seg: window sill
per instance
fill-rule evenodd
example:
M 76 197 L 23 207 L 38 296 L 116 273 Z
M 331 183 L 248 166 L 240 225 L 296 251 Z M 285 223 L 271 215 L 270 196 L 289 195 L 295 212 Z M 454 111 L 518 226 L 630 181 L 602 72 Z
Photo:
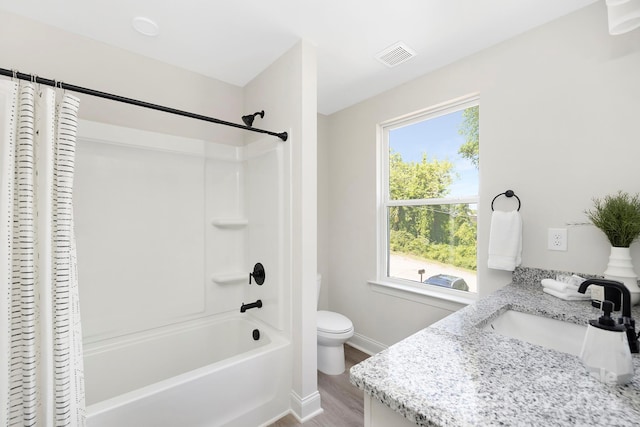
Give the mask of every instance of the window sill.
M 461 291 L 453 291 L 449 292 L 416 287 L 393 282 L 376 280 L 368 282 L 372 290 L 376 292 L 409 300 L 427 305 L 435 306 L 443 309 L 455 311 L 459 309 L 461 305 L 467 305 L 475 303 L 478 299 L 478 295 L 473 293 L 468 295 L 464 294 L 460 295 Z

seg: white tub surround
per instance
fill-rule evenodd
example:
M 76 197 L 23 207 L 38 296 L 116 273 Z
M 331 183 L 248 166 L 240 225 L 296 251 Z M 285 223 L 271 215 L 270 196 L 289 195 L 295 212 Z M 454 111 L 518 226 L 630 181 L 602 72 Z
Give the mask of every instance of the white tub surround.
M 267 137 L 240 147 L 86 121 L 82 121 L 79 134 L 75 204 L 76 234 L 80 261 L 84 342 L 92 343 L 212 315 L 238 311 L 242 303 L 259 299 L 268 302 L 263 309 L 252 314 L 280 330 L 285 329 L 285 265 L 283 247 L 285 240 L 284 204 L 283 143 L 276 138 Z M 268 283 L 261 287 L 248 286 L 249 273 L 256 262 L 261 262 L 267 271 Z
M 541 347 L 480 329 L 488 322 L 509 309 L 581 324 L 600 316 L 600 311 L 585 301 L 564 301 L 543 293 L 538 279 L 524 283 L 513 283 L 396 344 L 351 368 L 351 382 L 365 392 L 365 426 L 377 426 L 395 420 L 393 425 L 453 426 L 462 425 L 510 425 L 515 423 L 531 425 L 557 425 L 624 426 L 635 425 L 640 419 L 640 374 L 627 386 L 608 386 L 590 376 L 579 357 Z M 635 371 L 640 372 L 640 357 L 633 355 Z M 640 320 L 640 308 L 633 309 L 633 317 Z
M 241 147 L 83 121 L 78 152 L 78 184 L 76 188 L 76 229 L 82 280 L 81 287 L 82 305 L 89 426 L 257 426 L 273 420 L 290 410 L 292 345 L 286 321 L 289 317 L 288 277 L 283 274 L 289 264 L 284 253 L 286 223 L 283 219 L 285 185 L 283 143 L 272 137 L 256 140 Z M 266 269 L 266 282 L 261 286 L 249 285 L 249 273 L 257 261 Z M 241 314 L 241 304 L 261 300 L 264 307 Z M 253 329 L 260 329 L 261 339 L 253 341 Z

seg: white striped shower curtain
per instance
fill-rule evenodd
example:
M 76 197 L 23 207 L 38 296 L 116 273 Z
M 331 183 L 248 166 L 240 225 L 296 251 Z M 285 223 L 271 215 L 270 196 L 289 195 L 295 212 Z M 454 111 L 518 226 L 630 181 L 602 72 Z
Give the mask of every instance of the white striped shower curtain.
M 72 207 L 72 195 L 77 117 L 79 99 L 63 92 L 60 101 L 56 103 L 56 90 L 31 83 L 0 80 L 0 426 L 85 426 L 83 365 Z

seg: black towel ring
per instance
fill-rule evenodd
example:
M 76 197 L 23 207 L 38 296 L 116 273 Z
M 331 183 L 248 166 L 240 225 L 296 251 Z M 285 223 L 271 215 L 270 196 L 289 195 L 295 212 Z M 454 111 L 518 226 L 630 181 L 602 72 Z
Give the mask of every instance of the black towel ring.
M 494 208 L 494 202 L 498 197 L 503 195 L 509 198 L 514 197 L 518 200 L 518 206 L 517 211 L 519 211 L 521 207 L 521 202 L 518 196 L 511 190 L 508 190 L 504 192 L 499 194 L 494 197 L 491 203 L 491 208 L 493 212 Z

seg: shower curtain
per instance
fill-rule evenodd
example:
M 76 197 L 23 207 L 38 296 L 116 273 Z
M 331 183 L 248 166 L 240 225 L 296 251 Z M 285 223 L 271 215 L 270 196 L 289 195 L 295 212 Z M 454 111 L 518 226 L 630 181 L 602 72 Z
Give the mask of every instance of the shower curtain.
M 77 115 L 79 100 L 72 95 L 61 93 L 61 100 L 56 103 L 56 90 L 35 84 L 0 80 L 0 426 L 85 426 L 85 420 L 82 348 L 73 228 L 72 195 Z

